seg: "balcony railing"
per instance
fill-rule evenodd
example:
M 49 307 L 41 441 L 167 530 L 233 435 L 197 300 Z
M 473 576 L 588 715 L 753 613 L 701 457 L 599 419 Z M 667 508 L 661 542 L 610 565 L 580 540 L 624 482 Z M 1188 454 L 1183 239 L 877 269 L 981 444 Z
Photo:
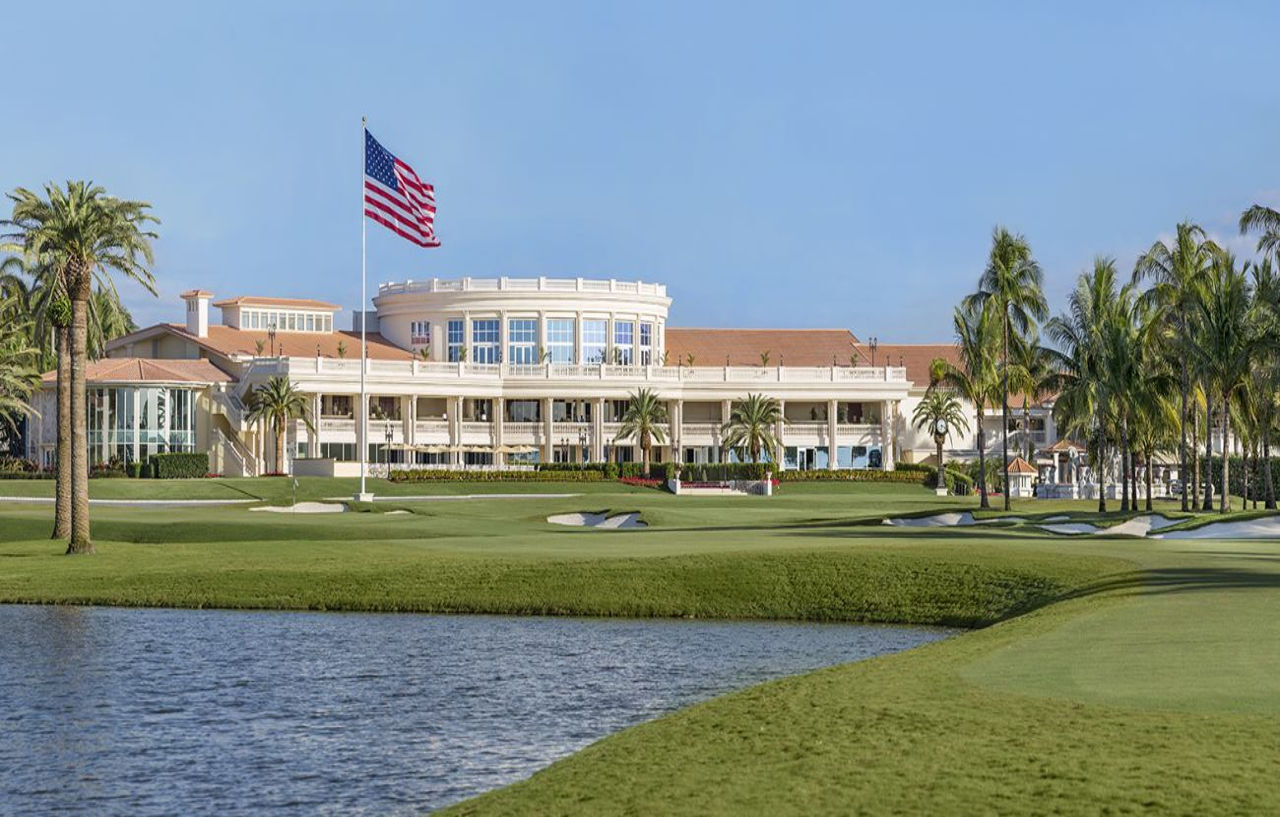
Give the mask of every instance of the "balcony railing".
M 682 383 L 730 383 L 748 386 L 771 383 L 883 383 L 905 384 L 908 376 L 904 367 L 784 367 L 732 366 L 720 367 L 652 366 L 602 364 L 498 364 L 409 360 L 369 360 L 366 374 L 399 377 L 428 377 L 436 379 L 468 381 L 535 380 L 623 380 L 633 382 Z M 360 360 L 313 357 L 292 357 L 256 360 L 250 370 L 253 376 L 327 374 L 359 374 Z
M 457 279 L 433 279 L 380 284 L 378 296 L 405 294 L 442 292 L 497 291 L 528 292 L 532 291 L 614 293 L 666 297 L 666 285 L 637 281 L 605 280 L 581 278 L 511 278 L 507 277 L 491 278 L 467 278 Z

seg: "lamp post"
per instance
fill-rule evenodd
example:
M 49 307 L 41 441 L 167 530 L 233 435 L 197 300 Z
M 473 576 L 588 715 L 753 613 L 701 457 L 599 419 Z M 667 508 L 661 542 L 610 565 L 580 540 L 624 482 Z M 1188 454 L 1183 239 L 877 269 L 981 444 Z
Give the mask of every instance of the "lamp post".
M 871 352 L 871 365 L 873 369 L 875 366 L 875 357 L 878 346 L 878 338 L 873 336 L 874 337 L 869 338 L 868 345 Z
M 585 428 L 579 427 L 579 434 L 580 458 L 580 464 L 584 470 L 587 458 L 587 451 L 586 449 L 588 438 Z

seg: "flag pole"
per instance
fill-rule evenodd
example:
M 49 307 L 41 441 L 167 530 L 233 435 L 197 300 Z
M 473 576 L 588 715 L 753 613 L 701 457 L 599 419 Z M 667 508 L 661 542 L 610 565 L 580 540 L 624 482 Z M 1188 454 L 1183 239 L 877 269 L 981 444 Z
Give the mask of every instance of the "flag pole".
M 368 403 L 366 391 L 366 377 L 367 359 L 366 342 L 367 304 L 366 281 L 367 219 L 364 214 L 364 180 L 366 159 L 367 121 L 366 117 L 362 116 L 362 132 L 361 145 L 362 161 L 361 188 L 362 256 L 360 318 L 360 405 L 357 415 L 360 419 L 361 427 L 357 434 L 360 458 L 360 481 L 359 492 L 356 498 L 359 501 L 369 501 L 373 497 L 367 493 L 366 480 L 368 449 Z

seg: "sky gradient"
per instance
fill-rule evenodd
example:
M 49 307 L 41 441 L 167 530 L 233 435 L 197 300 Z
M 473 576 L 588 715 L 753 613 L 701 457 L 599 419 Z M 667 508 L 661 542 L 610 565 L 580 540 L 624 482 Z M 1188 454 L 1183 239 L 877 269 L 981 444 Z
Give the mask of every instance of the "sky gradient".
M 437 186 L 439 250 L 420 250 L 371 222 L 368 245 L 370 292 L 379 281 L 466 276 L 614 277 L 665 282 L 674 300 L 670 323 L 683 326 L 842 327 L 889 342 L 949 341 L 951 308 L 976 283 L 996 223 L 1025 234 L 1043 267 L 1053 311 L 1095 254 L 1113 255 L 1127 271 L 1139 251 L 1191 218 L 1244 255 L 1253 243 L 1236 235 L 1235 219 L 1253 201 L 1280 205 L 1280 5 L 1260 3 L 953 4 L 861 8 L 850 4 L 430 4 L 259 2 L 252 4 L 29 4 L 5 10 L 5 58 L 11 78 L 0 141 L 0 184 L 4 189 L 89 177 L 118 195 L 150 201 L 163 221 L 157 253 L 158 300 L 132 285 L 120 288 L 140 324 L 183 319 L 177 292 L 203 286 L 221 297 L 245 294 L 325 298 L 343 305 L 342 328 L 359 299 L 362 114 L 379 140 Z

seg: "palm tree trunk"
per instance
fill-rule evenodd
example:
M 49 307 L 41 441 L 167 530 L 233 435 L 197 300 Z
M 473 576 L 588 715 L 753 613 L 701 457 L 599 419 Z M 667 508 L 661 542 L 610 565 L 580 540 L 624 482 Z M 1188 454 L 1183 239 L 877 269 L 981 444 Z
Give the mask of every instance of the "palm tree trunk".
M 1187 479 L 1188 472 L 1187 463 L 1187 417 L 1189 384 L 1187 364 L 1185 355 L 1180 355 L 1181 371 L 1180 455 L 1180 465 L 1179 474 L 1183 487 L 1181 499 L 1181 511 L 1188 512 Z
M 1145 510 L 1150 513 L 1153 509 L 1152 492 L 1152 466 L 1153 450 L 1149 449 L 1144 452 L 1144 479 L 1146 491 L 1145 504 Z
M 1004 479 L 1002 487 L 1003 507 L 1005 511 L 1010 511 L 1010 500 L 1007 474 L 1008 464 L 1008 430 L 1009 408 L 1008 403 L 1009 381 L 1008 375 L 1009 353 L 1009 341 L 1010 331 L 1008 313 L 1008 303 L 1003 305 L 1002 388 L 1002 463 L 1004 470 Z
M 1263 467 L 1263 471 L 1265 479 L 1265 508 L 1269 510 L 1276 510 L 1276 503 L 1272 470 L 1271 464 L 1269 434 L 1264 436 L 1262 445 Z
M 985 459 L 985 437 L 983 429 L 983 413 L 980 400 L 977 415 L 978 430 L 977 437 L 979 464 L 979 477 L 980 509 L 990 509 L 987 486 Z
M 1200 475 L 1200 460 L 1198 439 L 1199 429 L 1199 409 L 1193 406 L 1191 449 L 1194 461 L 1193 473 L 1181 474 L 1184 496 L 1188 487 L 1191 491 L 1190 509 L 1194 512 L 1198 507 Z
M 1208 512 L 1213 511 L 1212 458 L 1213 427 L 1211 403 L 1212 403 L 1211 392 L 1206 392 L 1206 429 L 1205 452 L 1205 480 L 1202 510 Z
M 1222 419 L 1223 423 L 1222 438 L 1223 444 L 1221 476 L 1222 474 L 1222 481 L 1219 512 L 1224 513 L 1230 510 L 1229 471 L 1229 443 L 1230 431 L 1229 408 L 1229 394 L 1223 393 L 1223 414 Z
M 277 474 L 284 474 L 285 429 L 282 423 L 276 430 L 275 443 L 275 470 Z
M 1022 409 L 1023 413 L 1024 428 L 1025 458 L 1029 464 L 1032 460 L 1032 435 L 1030 423 L 1029 409 L 1028 400 L 1024 397 Z
M 1129 451 L 1127 417 L 1121 417 L 1120 470 L 1122 493 L 1120 512 L 1127 512 L 1131 510 L 1130 494 Z
M 1098 511 L 1103 514 L 1107 511 L 1105 490 L 1106 478 L 1106 464 L 1105 435 L 1100 425 L 1098 430 L 1097 459 L 1098 501 Z
M 72 299 L 71 348 L 70 362 L 71 380 L 70 398 L 71 448 L 71 532 L 67 553 L 93 553 L 90 530 L 88 491 L 86 378 L 88 301 L 86 296 Z
M 60 327 L 55 330 L 57 365 L 56 400 L 57 421 L 55 511 L 52 539 L 69 539 L 71 532 L 71 387 L 69 332 L 68 327 Z

